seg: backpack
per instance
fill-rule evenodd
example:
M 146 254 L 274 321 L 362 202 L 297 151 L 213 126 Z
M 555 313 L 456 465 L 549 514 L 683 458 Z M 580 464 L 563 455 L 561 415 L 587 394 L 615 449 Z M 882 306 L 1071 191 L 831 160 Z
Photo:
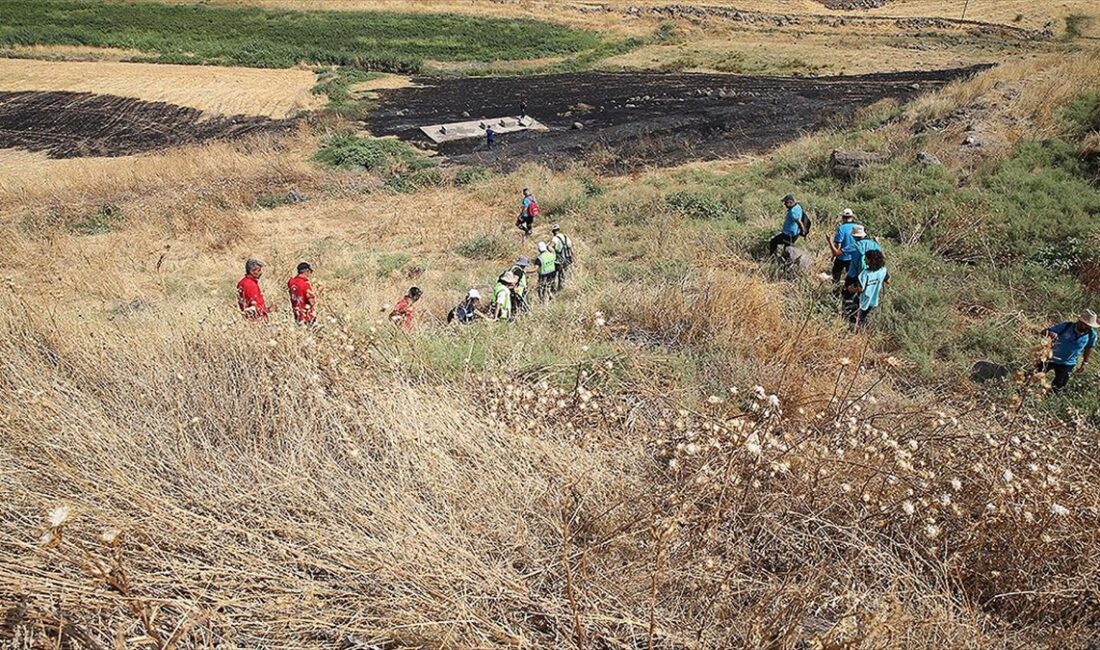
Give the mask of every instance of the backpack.
M 560 256 L 560 261 L 565 265 L 570 265 L 573 261 L 573 250 L 571 245 L 571 241 L 566 235 L 561 235 L 562 249 Z
M 799 222 L 800 235 L 803 237 L 807 237 L 811 231 L 812 221 L 807 210 L 799 204 L 795 204 L 802 208 L 802 216 Z
M 536 199 L 535 201 L 533 196 L 532 201 L 528 207 L 527 212 L 528 217 L 533 220 L 538 217 L 540 213 L 540 209 Z

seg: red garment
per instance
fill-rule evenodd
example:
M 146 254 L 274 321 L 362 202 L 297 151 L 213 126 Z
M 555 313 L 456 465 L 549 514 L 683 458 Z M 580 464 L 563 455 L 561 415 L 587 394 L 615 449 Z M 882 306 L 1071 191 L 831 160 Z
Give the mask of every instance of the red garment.
M 314 298 L 309 280 L 303 275 L 297 275 L 289 280 L 288 285 L 290 300 L 295 320 L 300 323 L 312 323 L 315 319 Z
M 406 330 L 410 330 L 412 326 L 414 311 L 412 300 L 407 296 L 403 296 L 397 303 L 393 311 L 401 317 L 400 325 Z
M 237 284 L 238 302 L 239 306 L 247 319 L 266 319 L 268 312 L 260 286 L 256 278 L 246 274 Z M 255 307 L 254 311 L 245 311 L 250 307 Z

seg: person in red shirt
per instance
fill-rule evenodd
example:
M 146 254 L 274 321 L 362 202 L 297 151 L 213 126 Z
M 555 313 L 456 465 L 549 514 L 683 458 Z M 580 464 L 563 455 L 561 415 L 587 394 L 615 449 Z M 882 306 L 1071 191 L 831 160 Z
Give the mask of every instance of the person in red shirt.
M 249 320 L 267 320 L 269 309 L 266 304 L 259 284 L 259 280 L 263 273 L 264 265 L 262 261 L 251 257 L 245 263 L 245 275 L 237 284 L 238 303 L 244 317 Z
M 289 280 L 288 287 L 292 309 L 296 323 L 308 325 L 315 322 L 315 297 L 309 279 L 312 273 L 311 264 L 302 261 L 297 267 L 297 275 Z
M 399 300 L 389 315 L 390 321 L 400 326 L 407 331 L 410 331 L 412 327 L 414 311 L 413 306 L 420 298 L 422 294 L 422 290 L 415 286 L 410 288 L 406 295 Z

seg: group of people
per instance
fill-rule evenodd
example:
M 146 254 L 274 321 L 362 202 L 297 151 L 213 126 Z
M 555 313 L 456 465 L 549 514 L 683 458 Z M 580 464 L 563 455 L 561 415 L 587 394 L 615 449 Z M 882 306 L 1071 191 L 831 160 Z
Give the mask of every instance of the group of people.
M 879 306 L 883 288 L 889 284 L 890 278 L 881 246 L 875 239 L 869 236 L 865 226 L 857 222 L 855 213 L 850 209 L 844 209 L 841 214 L 841 222 L 827 242 L 833 257 L 831 276 L 841 300 L 841 311 L 855 331 L 867 326 L 874 311 Z M 776 255 L 780 246 L 791 247 L 802 237 L 808 237 L 812 222 L 806 212 L 793 195 L 788 194 L 782 200 L 786 213 L 781 231 L 769 241 L 769 253 Z
M 456 322 L 462 325 L 470 324 L 479 318 L 502 321 L 511 321 L 530 309 L 529 274 L 537 277 L 536 294 L 540 302 L 547 302 L 564 287 L 575 259 L 572 239 L 562 231 L 560 225 L 554 224 L 551 228 L 552 237 L 549 243 L 543 241 L 537 243 L 535 258 L 521 256 L 507 269 L 499 275 L 492 290 L 491 301 L 487 308 L 482 309 L 480 292 L 475 288 L 469 290 L 465 298 L 448 313 L 448 322 Z M 533 219 L 524 225 L 533 226 Z M 530 229 L 520 227 L 528 234 Z M 525 198 L 530 195 L 525 189 Z
M 572 239 L 562 231 L 559 224 L 551 226 L 551 240 L 537 242 L 534 258 L 520 257 L 498 277 L 492 291 L 492 303 L 483 309 L 481 293 L 477 288 L 471 288 L 460 303 L 448 312 L 447 321 L 467 325 L 479 318 L 509 322 L 530 309 L 529 275 L 537 276 L 536 295 L 541 302 L 548 301 L 565 286 L 575 259 Z M 259 282 L 264 273 L 265 265 L 260 259 L 250 258 L 245 262 L 245 275 L 237 284 L 238 305 L 245 319 L 256 321 L 266 320 L 274 307 L 267 304 Z M 297 265 L 296 275 L 289 280 L 287 286 L 295 323 L 310 325 L 316 321 L 316 294 L 310 281 L 313 270 L 308 261 Z M 390 321 L 408 331 L 412 328 L 416 303 L 421 299 L 423 291 L 414 285 L 397 302 L 389 315 Z M 533 232 L 535 219 L 539 213 L 537 199 L 525 187 L 520 218 L 517 223 L 525 237 Z

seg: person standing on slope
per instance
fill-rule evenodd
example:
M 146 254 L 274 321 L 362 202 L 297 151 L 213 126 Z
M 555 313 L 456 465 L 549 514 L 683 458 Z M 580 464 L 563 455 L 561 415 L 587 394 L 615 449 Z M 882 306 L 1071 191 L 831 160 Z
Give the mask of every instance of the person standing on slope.
M 775 256 L 778 246 L 792 246 L 801 235 L 805 234 L 808 230 L 806 217 L 802 206 L 797 202 L 792 194 L 788 194 L 781 200 L 786 209 L 785 218 L 781 232 L 772 238 L 769 243 L 769 250 L 771 255 Z
M 518 279 L 512 290 L 512 312 L 516 316 L 529 311 L 528 290 L 528 279 L 526 269 L 531 263 L 529 258 L 522 256 L 518 258 L 510 269 L 501 275 L 501 279 L 507 273 L 513 273 Z
M 422 292 L 420 288 L 413 286 L 408 291 L 396 304 L 394 308 L 389 315 L 389 319 L 395 324 L 400 326 L 407 332 L 411 331 L 413 323 L 414 311 L 414 304 L 422 297 Z
M 881 250 L 876 249 L 867 252 L 862 269 L 857 277 L 856 282 L 846 290 L 852 295 L 852 308 L 848 315 L 850 325 L 853 331 L 858 331 L 866 327 L 869 321 L 872 311 L 879 306 L 882 288 L 890 283 L 890 277 L 885 265 L 885 259 Z
M 553 236 L 550 246 L 554 253 L 556 258 L 557 280 L 557 290 L 565 287 L 567 274 L 573 263 L 574 257 L 573 249 L 571 239 L 565 234 L 561 232 L 561 228 L 558 224 L 554 224 L 551 229 Z
M 847 273 L 844 280 L 843 295 L 843 307 L 845 314 L 850 316 L 853 310 L 858 309 L 854 296 L 848 289 L 858 283 L 858 278 L 864 267 L 865 257 L 870 251 L 876 250 L 881 251 L 879 244 L 873 239 L 868 237 L 864 226 L 857 224 L 851 229 L 850 235 L 853 243 L 844 248 L 842 252 L 847 254 L 850 259 Z
M 515 274 L 509 271 L 500 278 L 494 287 L 493 292 L 493 304 L 491 311 L 494 318 L 499 321 L 511 321 L 513 318 L 512 292 L 519 279 Z
M 259 282 L 265 266 L 261 260 L 254 258 L 249 258 L 245 264 L 245 275 L 237 284 L 238 305 L 245 318 L 252 321 L 262 321 L 267 319 L 270 311 L 265 302 Z
M 537 245 L 538 255 L 535 261 L 535 264 L 538 270 L 538 294 L 541 302 L 546 302 L 551 298 L 556 289 L 556 279 L 557 275 L 556 258 L 555 253 L 549 249 L 545 242 L 539 242 Z
M 311 264 L 302 261 L 297 267 L 297 275 L 291 278 L 288 283 L 288 288 L 293 315 L 296 323 L 306 325 L 312 325 L 315 321 L 315 296 L 310 281 L 312 271 Z
M 528 188 L 523 188 L 523 198 L 520 213 L 516 223 L 517 227 L 523 232 L 525 236 L 531 236 L 535 219 L 540 215 L 540 208 L 537 199 Z
M 1091 356 L 1091 352 L 1096 343 L 1097 337 L 1096 328 L 1100 327 L 1096 313 L 1091 310 L 1086 310 L 1079 315 L 1076 322 L 1063 321 L 1049 327 L 1041 333 L 1051 339 L 1051 358 L 1037 364 L 1036 371 L 1041 373 L 1054 372 L 1053 388 L 1056 393 L 1064 389 L 1075 370 L 1083 371 Z
M 858 225 L 855 221 L 855 216 L 853 210 L 845 208 L 841 213 L 842 223 L 837 227 L 834 237 L 828 242 L 834 258 L 832 270 L 832 276 L 834 283 L 839 283 L 847 274 L 851 261 L 851 253 L 844 250 L 854 245 L 854 241 L 851 234 L 853 229 Z

